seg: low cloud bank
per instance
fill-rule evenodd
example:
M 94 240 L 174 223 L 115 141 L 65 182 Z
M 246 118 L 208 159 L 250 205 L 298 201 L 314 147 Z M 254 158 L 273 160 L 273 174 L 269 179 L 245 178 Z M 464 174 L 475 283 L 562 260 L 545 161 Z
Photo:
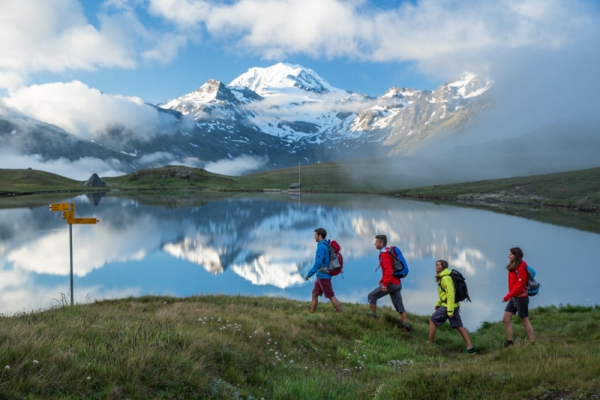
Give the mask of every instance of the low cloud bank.
M 106 94 L 79 81 L 73 81 L 66 83 L 55 83 L 25 87 L 12 92 L 10 96 L 0 100 L 5 106 L 30 117 L 59 127 L 83 139 L 93 139 L 98 134 L 112 127 L 119 126 L 125 127 L 135 134 L 140 139 L 148 138 L 158 133 L 165 133 L 163 128 L 172 126 L 178 122 L 175 117 L 167 113 L 159 112 L 156 108 L 145 103 L 140 98 Z
M 87 180 L 94 172 L 103 177 L 118 176 L 126 173 L 120 168 L 121 164 L 118 160 L 101 160 L 97 158 L 85 157 L 75 161 L 71 161 L 63 158 L 57 160 L 47 161 L 43 161 L 39 155 L 27 156 L 0 153 L 0 168 L 5 169 L 29 169 L 40 170 L 56 174 L 76 180 L 83 181 Z
M 204 168 L 210 172 L 231 176 L 237 176 L 256 171 L 265 166 L 268 161 L 268 157 L 260 157 L 242 156 L 237 158 L 229 160 L 226 159 L 207 163 Z

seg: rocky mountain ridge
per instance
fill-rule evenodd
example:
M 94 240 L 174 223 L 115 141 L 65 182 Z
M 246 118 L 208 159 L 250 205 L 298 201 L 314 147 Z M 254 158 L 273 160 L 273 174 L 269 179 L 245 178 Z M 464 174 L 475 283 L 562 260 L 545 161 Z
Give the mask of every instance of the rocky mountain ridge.
M 113 164 L 116 170 L 128 171 L 174 163 L 203 167 L 210 162 L 235 159 L 243 156 L 261 158 L 263 169 L 279 168 L 304 163 L 324 162 L 357 157 L 409 154 L 427 142 L 459 130 L 490 102 L 485 95 L 493 84 L 471 73 L 465 73 L 432 91 L 393 87 L 381 96 L 372 97 L 335 88 L 312 70 L 296 65 L 280 63 L 267 68 L 252 68 L 226 85 L 216 79 L 210 79 L 198 89 L 166 103 L 153 106 L 160 114 L 169 114 L 173 122 L 156 127 L 151 136 L 144 137 L 128 126 L 111 126 L 94 134 L 94 140 L 84 140 L 61 129 L 21 116 L 17 118 L 0 115 L 0 144 L 3 150 L 23 155 L 34 155 L 42 160 L 73 159 L 85 157 L 97 157 Z M 53 145 L 60 136 L 61 141 L 59 146 Z

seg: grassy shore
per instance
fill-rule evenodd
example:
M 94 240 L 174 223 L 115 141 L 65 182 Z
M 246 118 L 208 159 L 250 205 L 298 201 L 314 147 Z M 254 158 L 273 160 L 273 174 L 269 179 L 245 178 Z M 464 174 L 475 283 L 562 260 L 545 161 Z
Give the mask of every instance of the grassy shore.
M 302 167 L 302 193 L 372 193 L 405 197 L 485 209 L 594 232 L 600 232 L 600 168 L 524 177 L 518 177 L 445 185 L 438 185 L 399 190 L 401 182 L 386 179 L 387 188 L 375 187 L 367 182 L 382 182 L 376 176 L 361 182 L 353 180 L 353 169 L 364 178 L 365 172 L 358 173 L 358 169 L 364 169 L 364 163 L 347 162 L 314 164 Z M 181 166 L 168 166 L 160 168 L 148 169 L 117 177 L 101 178 L 108 184 L 106 188 L 85 188 L 82 183 L 42 171 L 26 170 L 0 170 L 0 208 L 22 206 L 26 201 L 31 207 L 39 203 L 32 194 L 42 193 L 58 202 L 76 192 L 87 193 L 101 190 L 118 191 L 122 197 L 134 197 L 139 201 L 176 207 L 207 201 L 198 197 L 199 192 L 206 198 L 217 198 L 232 192 L 261 192 L 265 189 L 286 190 L 290 183 L 298 181 L 298 168 L 290 168 L 264 172 L 238 177 L 225 176 L 198 169 Z M 375 168 L 367 170 L 375 173 L 380 170 Z
M 151 297 L 105 301 L 3 317 L 0 326 L 0 398 L 58 399 L 85 398 L 116 398 L 143 399 L 149 398 L 286 399 L 522 399 L 594 399 L 600 397 L 600 307 L 545 307 L 532 310 L 530 317 L 536 332 L 536 346 L 530 346 L 523 329 L 515 318 L 515 346 L 503 349 L 504 331 L 501 323 L 485 323 L 470 336 L 479 354 L 468 355 L 458 334 L 446 325 L 439 329 L 434 346 L 427 343 L 428 316 L 409 315 L 413 330 L 408 333 L 400 331 L 398 316 L 384 306 L 377 321 L 366 317 L 366 305 L 343 304 L 344 314 L 334 313 L 330 304 L 320 304 L 316 314 L 308 313 L 309 303 L 277 298 L 222 296 L 200 296 L 187 298 Z
M 592 211 L 596 211 L 600 206 L 600 168 L 548 174 L 469 182 L 457 184 L 429 186 L 399 191 L 401 195 L 414 198 L 450 200 L 485 204 L 486 203 L 504 203 L 541 205 Z

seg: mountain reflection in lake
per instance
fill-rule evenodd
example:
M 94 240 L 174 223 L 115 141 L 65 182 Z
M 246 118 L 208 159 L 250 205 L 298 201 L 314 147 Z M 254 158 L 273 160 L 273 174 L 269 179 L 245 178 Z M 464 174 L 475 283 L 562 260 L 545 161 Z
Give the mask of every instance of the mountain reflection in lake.
M 303 278 L 313 262 L 316 245 L 313 239 L 314 228 L 323 227 L 341 244 L 345 262 L 345 277 L 334 277 L 334 289 L 340 301 L 366 303 L 367 293 L 376 286 L 380 276 L 374 242 L 375 234 L 387 234 L 390 242 L 402 248 L 411 270 L 409 276 L 403 280 L 403 295 L 408 312 L 430 314 L 437 299 L 434 265 L 437 259 L 445 259 L 466 276 L 473 302 L 462 304 L 463 319 L 471 330 L 484 321 L 500 320 L 504 307 L 500 300 L 507 290 L 506 266 L 509 247 L 523 247 L 526 261 L 538 270 L 538 279 L 543 285 L 538 296 L 531 299 L 531 306 L 567 304 L 593 305 L 600 303 L 597 288 L 600 272 L 595 264 L 600 258 L 600 235 L 485 211 L 368 195 L 302 195 L 302 199 L 280 194 L 195 201 L 196 206 L 169 208 L 111 196 L 78 197 L 64 201 L 76 203 L 77 217 L 97 217 L 101 222 L 97 225 L 73 225 L 74 262 L 74 296 L 76 302 L 151 294 L 183 297 L 198 294 L 230 294 L 278 296 L 309 301 L 313 280 L 306 282 Z M 48 308 L 69 292 L 69 228 L 58 213 L 52 213 L 45 207 L 0 210 L 0 313 L 10 313 Z

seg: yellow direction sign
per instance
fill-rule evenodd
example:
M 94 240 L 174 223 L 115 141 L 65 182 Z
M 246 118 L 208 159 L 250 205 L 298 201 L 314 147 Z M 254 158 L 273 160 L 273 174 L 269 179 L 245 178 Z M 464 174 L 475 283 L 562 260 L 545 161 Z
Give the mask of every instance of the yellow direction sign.
M 54 212 L 57 211 L 68 211 L 72 208 L 70 208 L 71 204 L 69 203 L 52 203 L 54 204 L 50 204 L 49 207 L 50 211 Z
M 95 224 L 100 221 L 95 218 L 71 218 L 73 219 L 68 219 L 67 222 L 69 224 Z
M 62 218 L 65 220 L 69 220 L 74 218 L 74 211 L 72 210 L 68 210 L 70 211 L 64 211 L 62 214 Z

